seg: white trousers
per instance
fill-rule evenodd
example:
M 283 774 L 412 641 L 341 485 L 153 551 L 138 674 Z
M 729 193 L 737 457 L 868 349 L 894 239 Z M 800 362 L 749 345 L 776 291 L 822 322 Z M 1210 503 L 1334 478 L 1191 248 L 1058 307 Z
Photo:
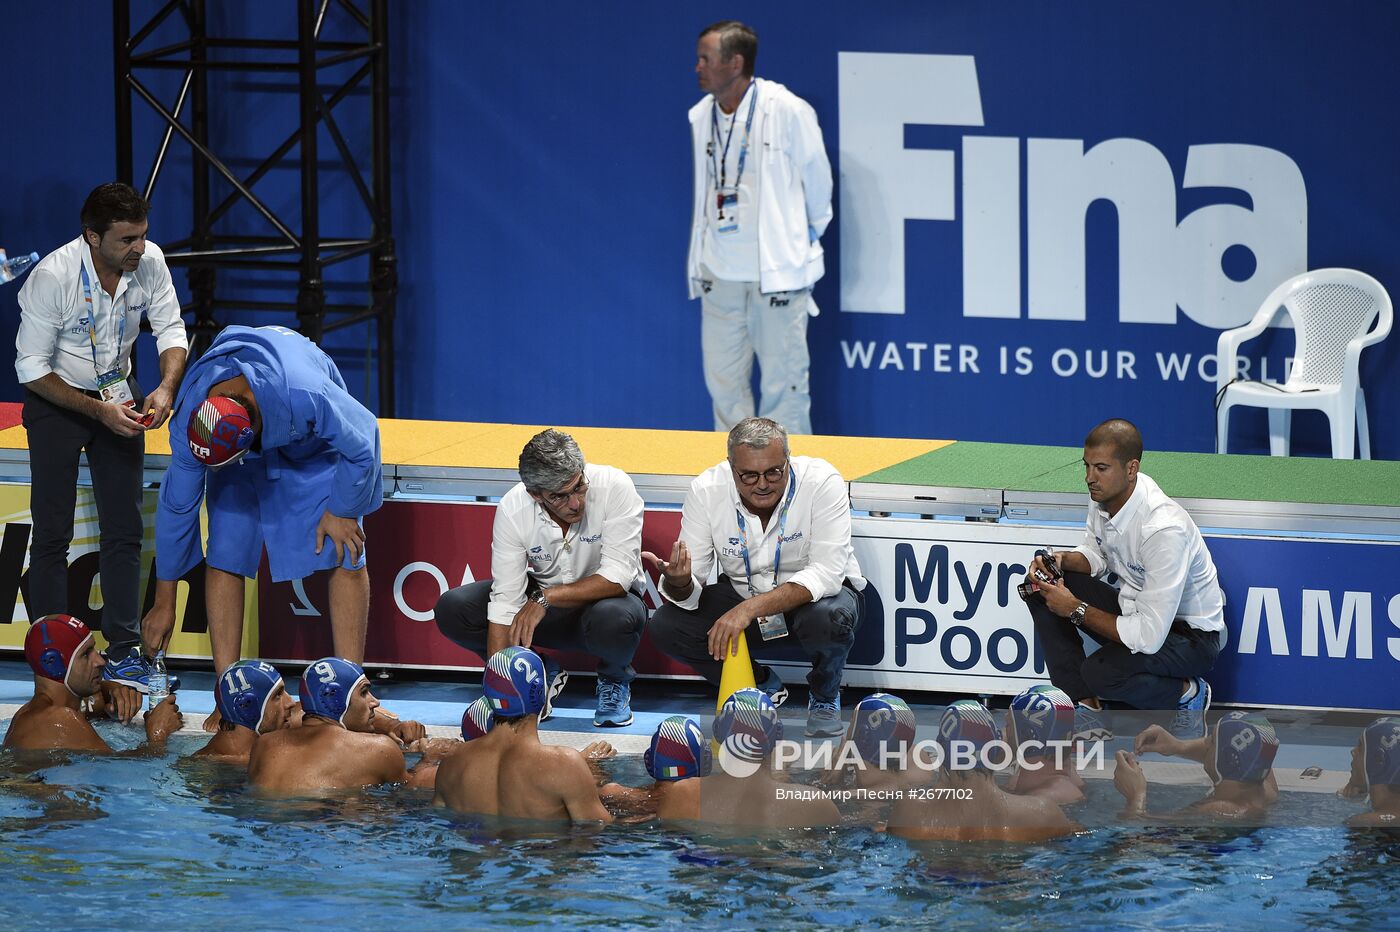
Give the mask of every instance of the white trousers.
M 810 290 L 762 294 L 758 282 L 732 282 L 716 280 L 702 267 L 702 347 L 705 383 L 712 399 L 715 429 L 727 431 L 744 418 L 755 415 L 751 385 L 755 354 L 760 368 L 761 403 L 757 414 L 777 421 L 791 434 L 811 434 L 809 379 L 809 355 L 806 338 Z

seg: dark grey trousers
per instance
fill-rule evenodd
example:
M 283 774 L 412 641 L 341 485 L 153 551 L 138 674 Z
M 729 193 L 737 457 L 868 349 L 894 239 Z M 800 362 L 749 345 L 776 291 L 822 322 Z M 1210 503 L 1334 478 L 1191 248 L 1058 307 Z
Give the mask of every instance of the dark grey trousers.
M 1136 709 L 1169 710 L 1178 706 L 1183 681 L 1210 672 L 1220 652 L 1220 634 L 1190 627 L 1180 620 L 1174 622 L 1161 648 L 1154 654 L 1135 653 L 1117 643 L 1082 629 L 1102 646 L 1086 658 L 1080 630 L 1042 604 L 1028 603 L 1052 682 L 1076 701 L 1095 696 Z M 1065 582 L 1070 591 L 1093 607 L 1117 614 L 1121 613 L 1116 589 L 1101 580 L 1083 573 L 1065 573 Z
M 825 700 L 834 700 L 839 695 L 846 661 L 863 615 L 863 596 L 848 586 L 843 586 L 836 594 L 799 607 L 784 614 L 790 634 L 765 643 L 755 620 L 745 631 L 751 658 L 772 654 L 776 650 L 797 648 L 810 659 L 813 667 L 807 678 L 811 693 Z M 654 614 L 650 628 L 651 640 L 667 655 L 690 666 L 712 685 L 719 686 L 723 664 L 709 655 L 708 632 L 720 616 L 744 600 L 726 577 L 721 576 L 715 583 L 702 589 L 696 610 L 686 610 L 666 601 Z M 755 682 L 762 682 L 768 671 L 754 661 Z
M 635 592 L 629 592 L 622 596 L 603 599 L 586 606 L 575 608 L 550 607 L 536 629 L 533 642 L 536 646 L 588 653 L 599 658 L 597 673 L 601 678 L 629 684 L 636 676 L 631 662 L 640 643 L 647 616 L 645 604 Z M 489 625 L 487 613 L 491 587 L 489 579 L 450 589 L 440 597 L 435 612 L 435 620 L 442 634 L 459 645 L 489 660 L 486 655 Z
M 68 613 L 101 630 L 113 657 L 119 657 L 140 641 L 139 602 L 143 529 L 141 510 L 144 436 L 123 439 L 96 420 L 50 402 L 31 391 L 26 391 L 22 419 L 28 433 L 31 474 L 31 509 L 33 524 L 28 581 L 28 608 L 31 620 L 53 613 Z M 89 609 L 86 590 L 74 592 L 69 583 L 68 551 L 72 540 L 80 452 L 87 452 L 99 520 L 99 567 L 103 607 L 99 612 Z M 144 397 L 136 383 L 129 382 L 134 398 Z

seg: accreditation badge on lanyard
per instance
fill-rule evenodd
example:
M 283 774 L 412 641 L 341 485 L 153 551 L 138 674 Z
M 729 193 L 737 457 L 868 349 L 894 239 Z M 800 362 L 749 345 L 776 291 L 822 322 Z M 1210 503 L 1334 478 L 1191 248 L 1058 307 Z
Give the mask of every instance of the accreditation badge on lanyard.
M 778 530 L 778 537 L 775 549 L 773 573 L 773 589 L 777 588 L 781 557 L 781 551 L 787 516 L 794 497 L 797 480 L 795 472 L 789 469 L 789 480 L 788 489 L 780 515 Z M 783 614 L 777 614 L 760 617 L 758 621 L 761 637 L 766 641 L 786 636 L 790 632 Z M 736 517 L 741 539 L 741 554 L 746 568 L 746 583 L 750 598 L 759 594 L 753 584 L 752 573 L 745 520 L 741 510 L 736 507 Z
M 102 401 L 106 403 L 130 407 L 135 407 L 135 400 L 131 394 L 129 386 L 121 371 L 121 357 L 126 325 L 126 313 L 121 311 L 114 361 L 111 368 L 104 371 L 99 364 L 97 349 L 96 310 L 86 266 L 80 265 L 80 276 L 88 313 L 88 326 L 97 391 Z M 115 300 L 112 305 L 114 315 L 118 313 Z
M 740 231 L 740 214 L 739 185 L 744 171 L 758 92 L 756 82 L 751 82 L 748 95 L 750 101 L 738 158 L 736 176 L 732 185 L 728 184 L 727 173 L 727 155 L 738 120 L 737 108 L 726 134 L 722 151 L 719 147 L 719 107 L 717 101 L 712 101 L 712 139 L 708 148 L 711 159 L 711 169 L 716 188 L 716 233 L 723 235 L 734 235 Z

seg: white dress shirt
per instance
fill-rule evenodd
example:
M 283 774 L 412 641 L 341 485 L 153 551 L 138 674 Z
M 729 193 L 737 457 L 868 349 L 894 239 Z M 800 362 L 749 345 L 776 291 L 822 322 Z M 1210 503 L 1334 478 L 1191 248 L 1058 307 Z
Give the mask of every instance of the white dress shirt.
M 144 313 L 155 335 L 158 354 L 172 347 L 189 348 L 175 289 L 161 249 L 150 241 L 136 271 L 122 273 L 113 296 L 103 290 L 92 262 L 90 247 L 81 236 L 47 255 L 32 269 L 18 296 L 22 313 L 17 338 L 16 374 L 21 385 L 55 373 L 76 390 L 96 391 L 96 375 L 118 367 L 129 376 L 131 353 Z M 97 338 L 95 366 L 89 328 L 89 314 L 80 275 L 82 267 L 88 270 Z M 120 348 L 117 344 L 122 313 L 126 318 L 125 333 Z
M 508 625 L 525 603 L 530 579 L 547 591 L 550 586 L 571 583 L 597 574 L 627 590 L 639 590 L 642 584 L 640 551 L 644 504 L 628 474 L 611 466 L 588 464 L 583 472 L 588 483 L 583 519 L 563 531 L 550 513 L 530 496 L 521 482 L 514 486 L 502 498 L 495 513 L 492 544 L 492 583 L 487 617 L 491 623 Z
M 691 554 L 693 583 L 690 595 L 684 600 L 671 599 L 662 586 L 662 595 L 684 609 L 697 608 L 701 589 L 718 563 L 719 573 L 727 577 L 741 598 L 750 598 L 749 584 L 756 593 L 768 592 L 789 581 L 808 589 L 813 602 L 836 594 L 847 579 L 858 591 L 866 586 L 852 547 L 849 491 L 846 482 L 832 465 L 819 458 L 792 456 L 788 483 L 797 482 L 782 534 L 781 562 L 775 579 L 774 566 L 783 509 L 789 487 L 785 486 L 767 527 L 741 501 L 729 463 L 725 460 L 694 479 L 683 503 L 681 537 Z M 741 512 L 744 518 L 752 578 L 747 571 L 740 546 L 744 537 L 737 520 Z
M 1074 549 L 1085 556 L 1095 577 L 1114 572 L 1120 579 L 1118 632 L 1124 645 L 1136 653 L 1154 654 L 1162 647 L 1174 619 L 1179 618 L 1191 627 L 1206 631 L 1224 631 L 1223 598 L 1212 559 L 1194 520 L 1147 475 L 1139 472 L 1134 490 L 1121 510 L 1111 518 L 1106 511 L 1092 504 L 1087 517 L 1085 543 Z

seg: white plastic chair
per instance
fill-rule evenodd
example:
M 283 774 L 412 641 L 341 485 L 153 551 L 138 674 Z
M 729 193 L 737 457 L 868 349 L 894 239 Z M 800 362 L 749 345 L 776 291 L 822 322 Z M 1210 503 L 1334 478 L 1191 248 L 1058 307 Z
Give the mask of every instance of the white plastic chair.
M 1364 394 L 1359 382 L 1359 360 L 1362 349 L 1387 337 L 1392 325 L 1392 301 L 1378 281 L 1359 271 L 1333 268 L 1307 272 L 1289 279 L 1270 293 L 1248 325 L 1220 333 L 1217 346 L 1217 452 L 1226 452 L 1230 407 L 1237 405 L 1269 408 L 1270 454 L 1288 456 L 1293 408 L 1320 409 L 1329 419 L 1333 458 L 1352 459 L 1355 435 L 1359 434 L 1360 459 L 1370 459 L 1370 441 Z M 1281 385 L 1236 380 L 1236 359 L 1240 344 L 1261 334 L 1280 311 L 1287 311 L 1297 332 L 1294 359 L 1286 382 Z

